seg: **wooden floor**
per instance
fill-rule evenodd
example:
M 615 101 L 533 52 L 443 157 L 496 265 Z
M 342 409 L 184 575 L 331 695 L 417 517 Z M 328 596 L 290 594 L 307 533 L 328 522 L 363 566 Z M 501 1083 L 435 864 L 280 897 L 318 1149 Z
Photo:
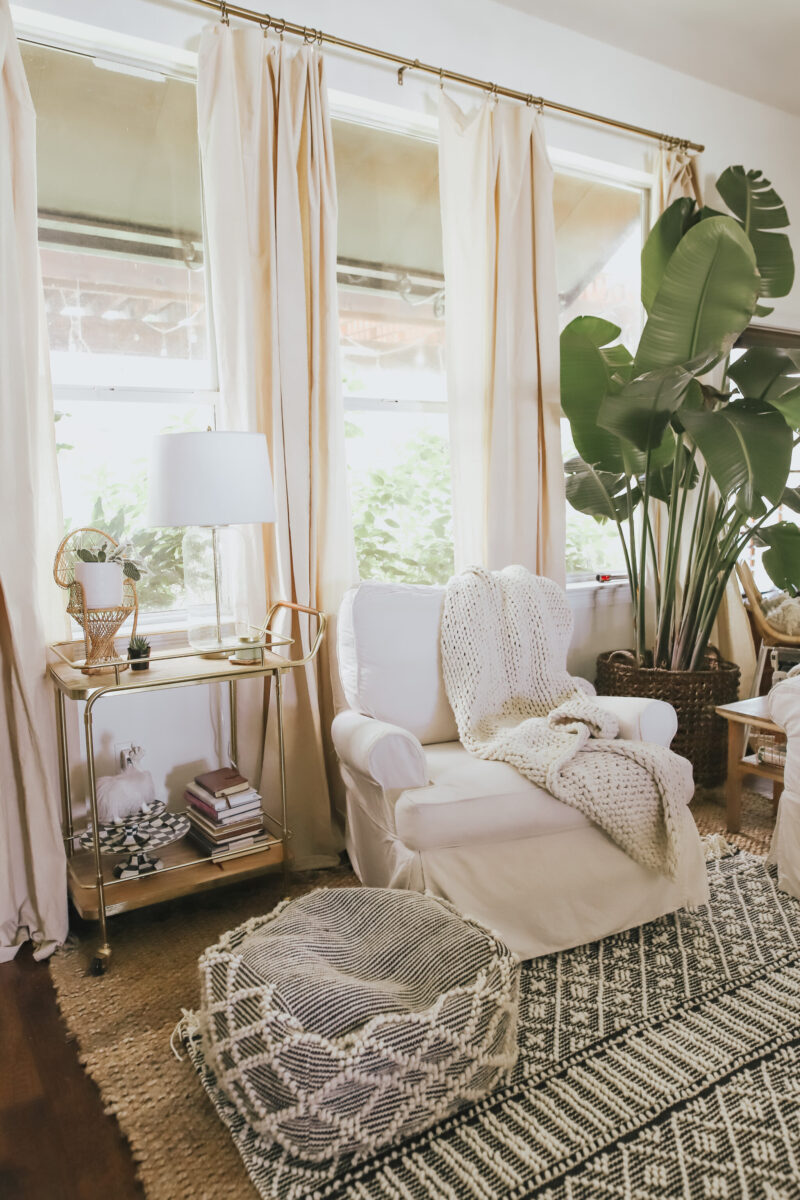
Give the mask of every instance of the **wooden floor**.
M 33 961 L 30 945 L 22 948 L 13 962 L 0 964 L 0 1198 L 6 1200 L 141 1200 L 144 1194 L 135 1177 L 133 1159 L 114 1119 L 104 1114 L 99 1092 L 79 1063 L 77 1047 L 69 1038 L 59 1013 L 46 964 Z

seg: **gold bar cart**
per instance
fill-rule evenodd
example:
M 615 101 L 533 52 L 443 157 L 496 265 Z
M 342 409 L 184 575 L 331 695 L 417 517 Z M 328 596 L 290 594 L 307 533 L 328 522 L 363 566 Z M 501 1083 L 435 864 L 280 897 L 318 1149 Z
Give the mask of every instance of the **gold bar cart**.
M 91 966 L 94 974 L 103 974 L 111 955 L 107 918 L 115 914 L 246 879 L 283 864 L 285 870 L 289 859 L 288 844 L 291 838 L 287 811 L 283 705 L 283 677 L 288 671 L 309 664 L 318 653 L 325 634 L 326 616 L 318 610 L 280 600 L 273 605 L 255 640 L 247 642 L 247 653 L 257 661 L 235 662 L 226 657 L 207 657 L 184 642 L 151 652 L 149 670 L 136 673 L 127 670 L 128 660 L 121 657 L 110 660 L 106 675 L 86 674 L 82 641 L 52 644 L 48 673 L 55 687 L 62 801 L 63 834 L 67 850 L 68 893 L 79 916 L 100 922 L 100 941 Z M 240 678 L 274 677 L 280 785 L 280 820 L 265 810 L 262 815 L 274 833 L 267 845 L 214 860 L 198 851 L 185 837 L 159 851 L 164 869 L 138 878 L 114 879 L 111 866 L 104 865 L 99 836 L 93 722 L 94 707 L 101 699 L 115 695 L 153 692 L 220 682 L 228 684 L 231 727 L 231 759 L 238 760 L 236 692 Z M 76 845 L 82 831 L 75 832 L 67 730 L 66 701 L 85 701 L 84 728 L 92 850 L 81 851 Z M 273 632 L 275 614 L 287 609 L 316 621 L 315 638 L 306 656 L 292 660 L 275 651 L 293 645 L 294 639 Z

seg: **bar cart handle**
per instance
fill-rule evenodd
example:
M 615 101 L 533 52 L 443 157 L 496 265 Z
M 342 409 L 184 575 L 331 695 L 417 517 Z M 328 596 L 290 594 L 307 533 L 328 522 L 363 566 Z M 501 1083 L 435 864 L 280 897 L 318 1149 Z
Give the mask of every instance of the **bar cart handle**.
M 310 615 L 317 618 L 317 630 L 315 639 L 308 654 L 301 658 L 287 660 L 288 665 L 295 667 L 306 665 L 316 657 L 324 637 L 327 624 L 327 615 L 317 609 L 286 601 L 276 601 L 270 608 L 263 628 L 265 632 L 271 632 L 272 621 L 275 614 L 281 609 L 286 609 Z

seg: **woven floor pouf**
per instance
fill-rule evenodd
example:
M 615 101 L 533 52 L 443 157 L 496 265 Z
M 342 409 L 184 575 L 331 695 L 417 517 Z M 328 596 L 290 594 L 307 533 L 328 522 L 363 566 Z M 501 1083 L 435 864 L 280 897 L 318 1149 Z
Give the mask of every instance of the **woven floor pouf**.
M 206 1060 L 218 1084 L 244 1119 L 262 1136 L 281 1145 L 290 1155 L 314 1162 L 371 1151 L 430 1126 L 457 1109 L 484 1096 L 500 1082 L 516 1060 L 519 971 L 517 960 L 501 941 L 440 899 L 402 890 L 349 888 L 316 890 L 226 934 L 200 958 L 201 1008 L 198 1017 Z

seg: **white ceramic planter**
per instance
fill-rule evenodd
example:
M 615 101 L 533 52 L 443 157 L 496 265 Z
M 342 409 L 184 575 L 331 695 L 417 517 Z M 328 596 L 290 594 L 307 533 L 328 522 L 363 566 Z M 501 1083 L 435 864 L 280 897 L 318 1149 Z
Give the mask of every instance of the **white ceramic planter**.
M 75 578 L 83 587 L 86 607 L 93 609 L 104 609 L 120 607 L 123 597 L 123 570 L 121 564 L 114 562 L 78 562 L 75 566 Z

